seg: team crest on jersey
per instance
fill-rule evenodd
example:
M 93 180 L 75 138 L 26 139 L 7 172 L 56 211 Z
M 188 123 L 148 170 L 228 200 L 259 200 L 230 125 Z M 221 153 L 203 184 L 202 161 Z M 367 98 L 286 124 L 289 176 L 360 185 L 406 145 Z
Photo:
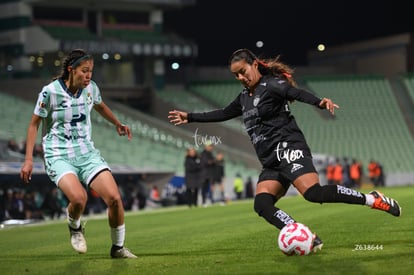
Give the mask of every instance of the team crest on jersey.
M 260 101 L 260 97 L 255 97 L 253 101 L 253 105 L 256 107 Z
M 92 102 L 92 98 L 90 93 L 87 93 L 87 103 L 89 106 Z
M 41 108 L 45 108 L 45 103 L 43 102 L 39 102 L 39 107 Z

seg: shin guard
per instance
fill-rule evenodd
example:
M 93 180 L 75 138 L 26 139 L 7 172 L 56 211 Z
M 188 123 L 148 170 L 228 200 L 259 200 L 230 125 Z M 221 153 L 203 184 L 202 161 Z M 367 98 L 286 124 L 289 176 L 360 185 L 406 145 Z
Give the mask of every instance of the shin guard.
M 262 217 L 269 223 L 273 225 L 279 229 L 281 229 L 286 225 L 295 222 L 294 219 L 282 210 L 274 206 L 276 199 L 274 196 L 268 193 L 260 193 L 255 196 L 254 205 L 254 209 L 258 215 Z

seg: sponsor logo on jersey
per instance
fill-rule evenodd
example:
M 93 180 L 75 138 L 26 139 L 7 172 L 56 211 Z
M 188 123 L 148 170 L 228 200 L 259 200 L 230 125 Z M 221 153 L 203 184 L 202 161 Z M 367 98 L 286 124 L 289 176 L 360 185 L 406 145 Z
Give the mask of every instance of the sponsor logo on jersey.
M 74 114 L 72 118 L 72 121 L 70 122 L 71 126 L 76 126 L 76 123 L 84 121 L 86 119 L 86 115 L 84 114 Z
M 287 148 L 287 142 L 279 142 L 275 151 L 278 159 L 280 161 L 284 159 L 289 163 L 293 162 L 299 159 L 304 158 L 303 150 L 295 149 L 297 150 L 293 149 Z
M 253 105 L 256 107 L 260 101 L 260 97 L 255 97 L 253 101 Z
M 243 113 L 243 119 L 247 119 L 251 117 L 257 117 L 259 116 L 259 112 L 257 108 L 253 108 L 248 110 L 246 112 L 246 109 Z
M 291 173 L 293 173 L 300 169 L 304 167 L 303 165 L 295 163 L 293 163 L 292 166 Z
M 59 104 L 58 105 L 58 106 L 65 109 L 69 107 L 66 102 L 66 100 L 64 100 Z

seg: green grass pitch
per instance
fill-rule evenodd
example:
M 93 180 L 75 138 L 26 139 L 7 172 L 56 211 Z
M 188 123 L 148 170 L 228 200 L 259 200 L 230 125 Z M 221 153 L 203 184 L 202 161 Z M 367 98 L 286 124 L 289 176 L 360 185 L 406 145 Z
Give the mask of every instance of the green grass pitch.
M 253 211 L 253 200 L 233 202 L 225 206 L 216 205 L 206 208 L 189 208 L 183 206 L 126 213 L 126 223 L 127 229 L 126 246 L 138 255 L 138 259 L 113 259 L 109 257 L 110 242 L 109 227 L 105 216 L 86 217 L 86 236 L 89 251 L 85 254 L 77 254 L 71 249 L 67 227 L 65 220 L 0 229 L 0 273 L 5 275 L 14 274 L 177 274 L 368 274 L 412 274 L 414 267 L 414 186 L 408 187 L 391 187 L 379 189 L 385 194 L 398 200 L 402 207 L 402 216 L 397 218 L 381 211 L 373 210 L 365 206 L 341 204 L 314 204 L 306 201 L 300 196 L 287 197 L 280 200 L 277 205 L 318 234 L 324 242 L 323 251 L 305 256 L 286 256 L 280 252 L 277 246 L 278 231 L 268 224 Z

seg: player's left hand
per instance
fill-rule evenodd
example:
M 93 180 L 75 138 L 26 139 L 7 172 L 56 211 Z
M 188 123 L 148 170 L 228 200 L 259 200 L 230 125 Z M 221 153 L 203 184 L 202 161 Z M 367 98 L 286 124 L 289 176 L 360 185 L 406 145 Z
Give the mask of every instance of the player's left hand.
M 338 108 L 339 110 L 339 106 L 332 101 L 331 99 L 327 98 L 323 98 L 319 104 L 320 107 L 323 108 L 327 109 L 333 116 L 334 114 L 335 108 Z
M 125 134 L 128 138 L 128 140 L 131 140 L 132 136 L 132 133 L 128 126 L 123 124 L 120 124 L 116 126 L 116 129 L 118 133 L 121 136 L 125 136 Z

